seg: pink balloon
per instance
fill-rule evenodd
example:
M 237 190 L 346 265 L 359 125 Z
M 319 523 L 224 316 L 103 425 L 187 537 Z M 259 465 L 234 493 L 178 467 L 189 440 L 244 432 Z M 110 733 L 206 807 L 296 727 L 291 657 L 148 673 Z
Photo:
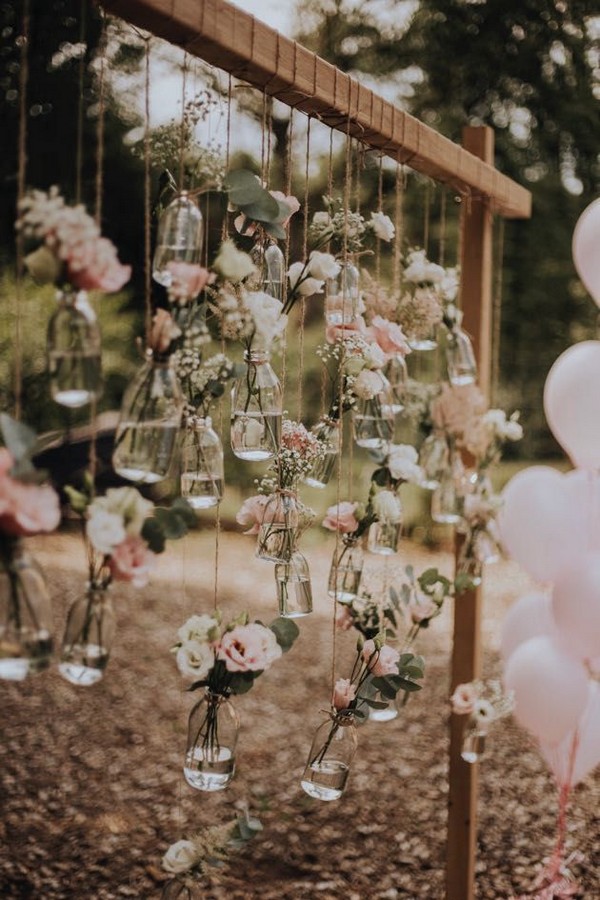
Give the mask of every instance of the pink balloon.
M 585 525 L 572 486 L 567 485 L 564 475 L 551 468 L 542 466 L 533 466 L 520 472 L 509 481 L 502 494 L 503 504 L 499 514 L 498 521 L 502 542 L 509 553 L 531 575 L 539 581 L 551 581 L 587 543 Z
M 587 703 L 589 678 L 583 664 L 565 653 L 551 637 L 539 636 L 522 643 L 511 656 L 505 666 L 504 681 L 507 689 L 515 693 L 515 718 L 541 741 L 556 744 L 563 740 L 569 731 L 575 728 Z
M 557 578 L 552 595 L 552 608 L 555 621 L 566 650 L 581 659 L 592 659 L 600 655 L 600 552 L 595 551 L 580 554 Z
M 592 681 L 589 685 L 588 701 L 576 729 L 578 740 L 571 777 L 569 780 L 569 769 L 575 731 L 571 731 L 558 745 L 551 745 L 541 741 L 540 748 L 547 763 L 557 780 L 559 787 L 568 783 L 573 786 L 583 780 L 600 762 L 600 685 Z
M 585 536 L 585 542 L 580 549 L 585 550 L 600 550 L 600 476 L 596 473 L 580 469 L 575 469 L 565 474 L 563 486 L 566 491 L 573 509 L 578 509 Z
M 504 620 L 501 639 L 501 655 L 505 663 L 518 646 L 534 637 L 545 635 L 550 636 L 556 634 L 556 628 L 551 609 L 551 599 L 548 594 L 538 593 L 531 593 L 522 596 L 513 604 Z
M 548 423 L 554 435 L 577 467 L 596 471 L 600 470 L 600 390 L 595 389 L 600 382 L 600 341 L 584 341 L 571 347 L 558 357 L 547 376 L 544 392 L 544 409 Z
M 585 209 L 579 218 L 573 234 L 572 245 L 572 253 L 575 267 L 581 280 L 598 306 L 600 305 L 600 197 Z

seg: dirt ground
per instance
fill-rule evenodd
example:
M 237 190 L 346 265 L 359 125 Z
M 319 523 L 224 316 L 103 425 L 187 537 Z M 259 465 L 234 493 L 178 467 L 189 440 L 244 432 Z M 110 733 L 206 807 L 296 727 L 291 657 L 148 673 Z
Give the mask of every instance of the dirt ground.
M 206 795 L 188 788 L 181 771 L 187 715 L 195 697 L 185 693 L 169 650 L 179 626 L 191 612 L 211 609 L 214 587 L 214 533 L 204 530 L 167 549 L 149 587 L 140 591 L 117 585 L 113 589 L 119 624 L 116 646 L 104 680 L 90 689 L 72 687 L 52 669 L 22 684 L 1 682 L 0 797 L 0 897 L 7 898 L 101 900 L 124 897 L 159 898 L 162 887 L 161 857 L 169 844 L 199 827 L 232 818 L 238 802 L 246 801 L 265 825 L 262 834 L 222 870 L 215 870 L 199 893 L 210 900 L 271 900 L 315 898 L 436 900 L 444 896 L 448 691 L 451 610 L 447 609 L 418 644 L 429 664 L 424 688 L 393 722 L 367 724 L 359 732 L 359 747 L 345 796 L 338 802 L 324 804 L 305 795 L 298 784 L 312 736 L 328 698 L 331 657 L 330 607 L 324 590 L 331 551 L 329 536 L 308 548 L 316 605 L 315 613 L 301 622 L 301 638 L 289 654 L 258 681 L 251 693 L 235 700 L 242 722 L 236 777 L 227 791 Z M 510 719 L 493 731 L 481 770 L 477 897 L 506 899 L 530 886 L 538 862 L 552 850 L 556 799 L 552 777 L 526 735 Z M 253 559 L 252 539 L 224 533 L 220 542 L 219 604 L 228 611 L 247 607 L 265 620 L 275 616 L 272 565 Z M 577 867 L 586 900 L 600 897 L 600 771 L 576 789 L 570 817 L 570 847 L 582 851 L 585 860 Z M 58 636 L 69 604 L 84 587 L 84 551 L 77 535 L 30 539 L 30 546 L 45 570 L 54 596 Z M 496 675 L 499 625 L 506 609 L 528 583 L 512 563 L 500 563 L 487 571 L 485 594 L 485 677 Z M 413 562 L 419 570 L 433 564 L 450 571 L 450 555 L 430 553 L 407 543 L 398 563 Z M 338 674 L 343 677 L 355 640 L 349 633 L 339 636 Z M 386 565 L 381 559 L 371 558 L 370 567 Z

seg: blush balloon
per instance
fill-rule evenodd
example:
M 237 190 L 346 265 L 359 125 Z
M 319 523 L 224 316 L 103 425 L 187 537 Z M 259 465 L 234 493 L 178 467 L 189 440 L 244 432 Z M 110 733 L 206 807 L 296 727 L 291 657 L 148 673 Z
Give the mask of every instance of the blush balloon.
M 589 679 L 584 664 L 565 653 L 551 637 L 539 636 L 522 643 L 510 657 L 505 667 L 504 680 L 507 689 L 514 692 L 515 705 L 514 714 L 517 720 L 539 740 L 556 745 L 577 725 L 587 703 Z
M 572 254 L 575 267 L 581 280 L 597 305 L 600 305 L 600 198 L 598 198 L 585 209 L 579 218 L 573 234 L 572 245 Z
M 600 341 L 584 341 L 573 346 L 560 355 L 551 368 L 545 383 L 544 394 L 544 408 L 546 417 L 553 434 L 576 466 L 583 469 L 600 470 L 600 391 L 594 388 L 600 383 Z
M 513 605 L 505 617 L 502 630 L 500 651 L 502 658 L 506 662 L 518 646 L 534 637 L 545 635 L 549 636 L 555 634 L 556 628 L 552 614 L 550 595 L 541 593 L 529 593 L 519 598 Z
M 592 681 L 589 686 L 588 701 L 576 729 L 568 734 L 558 745 L 551 745 L 544 742 L 540 743 L 541 752 L 560 786 L 566 785 L 575 786 L 600 764 L 600 685 Z M 572 773 L 570 771 L 571 755 L 573 751 L 573 742 L 577 734 L 577 741 Z
M 580 554 L 572 564 L 559 574 L 552 592 L 552 609 L 555 621 L 565 648 L 571 653 L 581 659 L 593 659 L 600 655 L 600 552 L 589 552 Z

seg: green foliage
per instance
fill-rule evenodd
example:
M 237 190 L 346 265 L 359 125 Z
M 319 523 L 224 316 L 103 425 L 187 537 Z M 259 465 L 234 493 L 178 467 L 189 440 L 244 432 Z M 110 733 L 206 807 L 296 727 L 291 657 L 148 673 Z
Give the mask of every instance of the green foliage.
M 284 653 L 289 651 L 299 635 L 299 628 L 291 619 L 283 617 L 279 617 L 272 622 L 268 626 L 274 633 L 278 643 Z

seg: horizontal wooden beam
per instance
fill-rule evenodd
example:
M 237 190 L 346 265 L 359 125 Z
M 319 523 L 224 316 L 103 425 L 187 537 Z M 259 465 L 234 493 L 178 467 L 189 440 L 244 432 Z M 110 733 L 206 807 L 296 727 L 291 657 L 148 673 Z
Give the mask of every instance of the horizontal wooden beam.
M 122 18 L 257 87 L 287 104 L 317 118 L 336 130 L 349 134 L 375 149 L 421 173 L 447 184 L 461 194 L 486 198 L 493 211 L 507 218 L 528 218 L 531 213 L 531 195 L 527 190 L 469 152 L 375 93 L 312 52 L 225 0 L 103 0 L 103 7 Z

